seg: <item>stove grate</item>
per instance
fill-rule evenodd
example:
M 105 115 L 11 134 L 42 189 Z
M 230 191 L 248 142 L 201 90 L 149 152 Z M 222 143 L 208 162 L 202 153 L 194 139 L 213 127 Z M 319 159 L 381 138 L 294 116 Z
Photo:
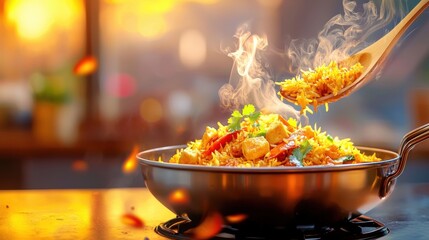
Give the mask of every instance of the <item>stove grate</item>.
M 389 230 L 385 225 L 378 221 L 363 215 L 362 215 L 350 221 L 344 221 L 335 226 L 331 227 L 297 226 L 292 228 L 282 227 L 260 229 L 252 227 L 253 228 L 239 229 L 229 226 L 223 226 L 223 229 L 215 236 L 211 239 L 236 239 L 241 240 L 276 239 L 304 240 L 307 239 L 315 240 L 336 239 L 363 240 L 376 239 L 388 234 Z M 178 216 L 178 217 L 172 219 L 159 225 L 154 229 L 157 234 L 170 239 L 187 240 L 193 239 L 192 230 L 196 226 L 189 220 Z

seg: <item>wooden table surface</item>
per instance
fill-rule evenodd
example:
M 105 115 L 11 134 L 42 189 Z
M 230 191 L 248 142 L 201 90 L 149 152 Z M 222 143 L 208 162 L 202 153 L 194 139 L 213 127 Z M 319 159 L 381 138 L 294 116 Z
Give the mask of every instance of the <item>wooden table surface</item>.
M 16 190 L 0 191 L 0 239 L 74 239 L 150 239 L 163 239 L 154 232 L 153 227 L 176 216 L 163 206 L 144 188 L 137 189 L 131 188 L 126 189 L 80 190 Z M 133 223 L 131 218 L 131 224 L 123 219 L 124 214 L 131 214 L 144 222 L 142 227 Z
M 14 190 L 0 191 L 0 239 L 30 239 L 34 240 L 43 239 L 95 239 L 134 239 L 147 240 L 164 239 L 156 234 L 153 230 L 155 226 L 176 216 L 159 203 L 146 188 L 128 188 L 126 189 L 49 190 Z M 392 231 L 381 239 L 411 239 L 416 240 L 429 239 L 429 183 L 421 183 L 419 184 L 398 184 L 392 195 L 384 202 L 368 213 L 366 215 L 382 222 Z M 124 214 L 130 214 L 143 222 L 143 226 L 138 226 L 138 222 L 132 222 L 133 218 L 124 218 Z

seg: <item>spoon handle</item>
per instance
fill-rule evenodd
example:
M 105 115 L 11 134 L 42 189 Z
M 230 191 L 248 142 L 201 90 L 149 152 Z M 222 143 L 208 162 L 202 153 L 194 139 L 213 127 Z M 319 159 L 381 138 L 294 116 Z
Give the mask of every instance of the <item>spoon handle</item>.
M 376 43 L 379 50 L 380 51 L 389 52 L 390 49 L 394 47 L 402 35 L 415 20 L 429 5 L 429 0 L 422 0 L 394 27 L 388 34 L 387 34 L 383 37 Z
M 429 5 L 429 0 L 422 0 L 388 33 L 377 41 L 373 43 L 366 48 L 362 50 L 357 54 L 355 54 L 359 57 L 359 61 L 363 65 L 365 69 L 363 73 L 361 78 L 355 81 L 355 85 L 351 91 L 354 91 L 361 86 L 372 80 L 379 70 L 384 64 L 390 52 L 407 29 L 414 21 Z

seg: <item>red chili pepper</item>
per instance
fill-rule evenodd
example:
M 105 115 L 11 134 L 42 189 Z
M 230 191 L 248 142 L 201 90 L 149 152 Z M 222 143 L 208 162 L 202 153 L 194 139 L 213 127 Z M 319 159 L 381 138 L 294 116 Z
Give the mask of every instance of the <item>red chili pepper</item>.
M 293 131 L 294 127 L 283 117 L 280 115 L 278 117 L 279 121 L 283 123 L 288 129 L 289 131 Z
M 287 142 L 283 142 L 279 144 L 270 151 L 269 157 L 270 159 L 273 158 L 284 159 L 288 153 L 289 155 L 291 151 L 297 147 L 294 142 L 295 141 L 291 141 Z
M 227 143 L 232 141 L 235 137 L 236 138 L 240 130 L 239 130 L 232 132 L 225 135 L 219 138 L 211 144 L 211 146 L 201 154 L 205 157 L 208 156 L 213 152 L 216 150 L 220 149 L 221 147 Z

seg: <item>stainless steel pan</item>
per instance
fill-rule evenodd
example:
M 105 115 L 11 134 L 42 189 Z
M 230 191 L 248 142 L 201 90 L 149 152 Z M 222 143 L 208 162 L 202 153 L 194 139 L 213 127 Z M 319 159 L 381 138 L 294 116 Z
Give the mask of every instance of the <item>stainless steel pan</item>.
M 211 167 L 195 165 L 175 164 L 165 162 L 179 149 L 186 146 L 172 146 L 148 150 L 138 154 L 145 184 L 152 194 L 165 206 L 179 216 L 189 218 L 196 226 L 209 214 L 218 213 L 226 219 L 232 216 L 242 216 L 243 221 L 236 224 L 251 224 L 275 226 L 298 225 L 304 224 L 325 225 L 332 224 L 344 220 L 350 220 L 371 210 L 383 201 L 393 191 L 397 177 L 403 172 L 410 150 L 418 143 L 429 137 L 429 123 L 406 134 L 401 142 L 399 153 L 381 149 L 365 147 L 358 148 L 369 154 L 375 153 L 384 160 L 379 162 L 330 166 L 298 167 L 269 167 L 255 168 Z

